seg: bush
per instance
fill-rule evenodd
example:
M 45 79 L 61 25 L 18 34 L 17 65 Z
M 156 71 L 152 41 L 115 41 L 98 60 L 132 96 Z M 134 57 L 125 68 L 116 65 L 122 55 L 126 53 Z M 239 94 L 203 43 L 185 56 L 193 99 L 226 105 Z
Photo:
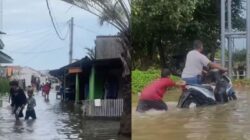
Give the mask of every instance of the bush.
M 142 90 L 143 88 L 154 80 L 158 78 L 160 78 L 161 72 L 160 70 L 154 69 L 150 69 L 146 71 L 144 71 L 136 70 L 132 71 L 132 93 L 135 94 L 136 94 Z M 175 76 L 171 75 L 171 79 L 175 81 L 181 80 L 180 79 L 180 77 Z
M 0 95 L 2 95 L 7 92 L 9 92 L 10 87 L 9 84 L 9 80 L 8 80 L 4 78 L 0 78 Z
M 154 80 L 158 78 L 160 78 L 160 70 L 159 70 L 149 69 L 151 70 L 144 71 L 136 70 L 132 71 L 132 92 L 133 94 L 137 94 L 139 92 L 147 85 Z

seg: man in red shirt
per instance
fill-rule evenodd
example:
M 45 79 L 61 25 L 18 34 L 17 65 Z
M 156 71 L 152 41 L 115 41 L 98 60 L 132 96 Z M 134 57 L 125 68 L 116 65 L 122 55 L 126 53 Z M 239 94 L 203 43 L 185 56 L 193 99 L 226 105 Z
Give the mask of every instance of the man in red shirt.
M 139 101 L 137 108 L 138 113 L 139 112 L 143 112 L 147 111 L 151 109 L 162 110 L 166 110 L 168 109 L 166 104 L 162 99 L 164 95 L 166 92 L 167 88 L 177 86 L 182 86 L 186 83 L 183 82 L 179 84 L 177 84 L 169 78 L 170 74 L 170 71 L 167 69 L 162 69 L 161 76 L 161 78 L 154 81 L 143 89 L 140 96 Z

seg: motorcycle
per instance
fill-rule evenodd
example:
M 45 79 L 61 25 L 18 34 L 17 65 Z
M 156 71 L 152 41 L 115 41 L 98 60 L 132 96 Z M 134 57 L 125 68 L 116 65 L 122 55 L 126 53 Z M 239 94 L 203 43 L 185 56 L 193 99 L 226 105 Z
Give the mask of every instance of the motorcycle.
M 179 99 L 179 101 L 177 107 L 182 108 L 186 108 L 203 106 L 212 105 L 223 103 L 226 103 L 231 100 L 237 100 L 237 98 L 231 79 L 224 73 L 218 70 L 212 70 L 208 72 L 207 76 L 203 76 L 203 81 L 206 81 L 206 83 L 201 85 L 186 85 L 184 89 L 183 90 L 182 94 Z

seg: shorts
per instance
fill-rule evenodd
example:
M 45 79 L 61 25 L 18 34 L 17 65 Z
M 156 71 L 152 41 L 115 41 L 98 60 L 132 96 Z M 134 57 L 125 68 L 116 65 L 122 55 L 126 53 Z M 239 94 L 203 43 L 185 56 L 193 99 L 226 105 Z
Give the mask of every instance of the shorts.
M 20 118 L 24 116 L 23 113 L 23 108 L 19 106 L 15 106 L 13 110 L 13 113 L 17 115 L 17 117 L 21 117 Z
M 34 109 L 30 110 L 28 110 L 26 111 L 25 120 L 28 120 L 30 116 L 31 117 L 33 118 L 31 119 L 36 119 L 36 114 Z
M 181 78 L 187 83 L 185 84 L 192 85 L 198 85 L 202 84 L 201 78 L 202 77 L 198 75 L 198 76 L 187 78 Z
M 150 100 L 139 100 L 139 102 L 136 110 L 137 112 L 141 112 L 142 113 L 151 109 L 166 111 L 168 110 L 168 108 L 166 104 L 166 103 L 161 100 L 152 101 Z
M 49 93 L 49 91 L 45 91 L 45 94 L 48 95 Z

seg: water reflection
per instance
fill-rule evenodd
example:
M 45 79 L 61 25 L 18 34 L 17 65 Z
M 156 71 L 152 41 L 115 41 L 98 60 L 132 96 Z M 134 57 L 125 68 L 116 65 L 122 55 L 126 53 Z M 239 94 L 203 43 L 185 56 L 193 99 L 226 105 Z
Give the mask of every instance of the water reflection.
M 111 139 L 116 140 L 118 139 L 117 133 L 118 133 L 120 123 L 117 121 L 93 120 L 88 120 L 82 116 L 81 106 L 74 105 L 74 103 L 70 103 L 66 104 L 61 102 L 60 100 L 56 100 L 55 94 L 51 93 L 50 96 L 50 100 L 44 100 L 44 98 L 41 94 L 37 94 L 35 97 L 37 104 L 35 108 L 37 116 L 37 120 L 31 120 L 25 121 L 22 117 L 19 121 L 15 121 L 15 117 L 11 113 L 11 108 L 8 102 L 8 97 L 3 97 L 2 107 L 0 107 L 0 140 L 14 140 L 18 139 L 33 140 L 56 140 L 71 139 L 94 140 L 107 140 Z
M 241 92 L 239 95 L 239 100 L 225 104 L 221 105 L 206 107 L 202 108 L 184 109 L 179 109 L 174 106 L 177 104 L 170 104 L 171 108 L 173 108 L 166 113 L 162 114 L 152 114 L 140 115 L 134 112 L 133 113 L 133 118 L 132 122 L 133 126 L 133 139 L 138 140 L 149 140 L 153 139 L 162 140 L 166 139 L 177 140 L 236 140 L 250 140 L 250 95 L 245 92 Z
M 3 101 L 4 100 L 0 99 L 0 107 L 4 106 L 3 105 Z M 0 98 L 1 98 L 1 97 L 0 96 Z

